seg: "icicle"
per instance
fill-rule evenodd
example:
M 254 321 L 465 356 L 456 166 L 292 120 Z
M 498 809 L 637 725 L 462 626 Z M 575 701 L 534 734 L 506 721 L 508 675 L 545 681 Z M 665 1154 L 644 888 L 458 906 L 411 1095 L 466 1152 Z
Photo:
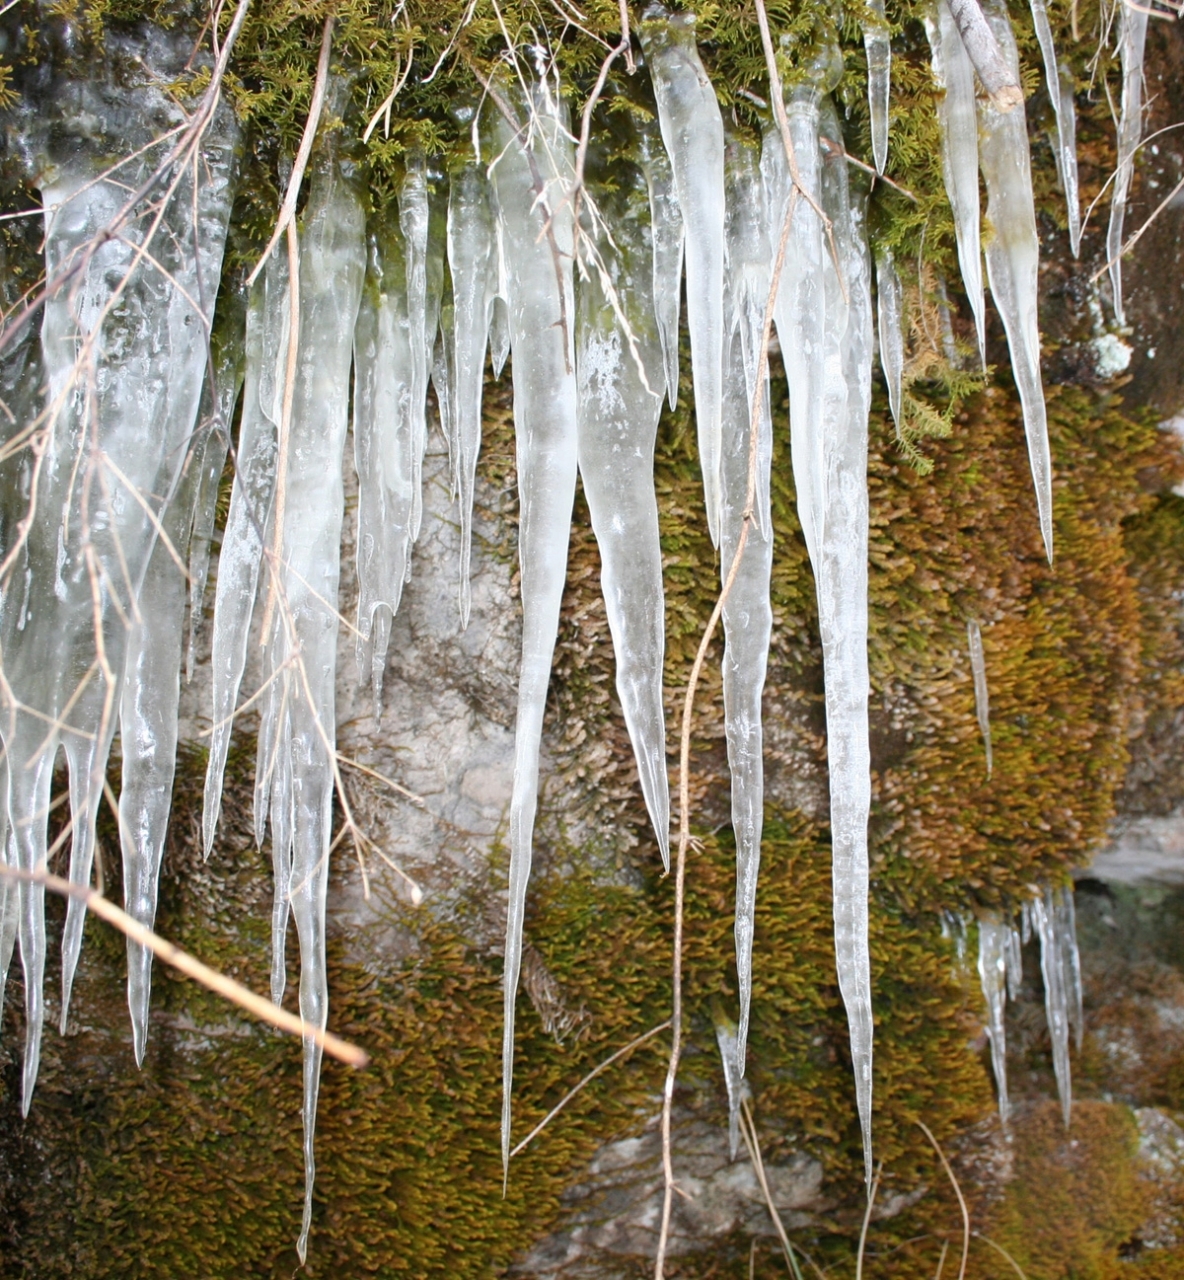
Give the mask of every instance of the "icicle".
M 0 883 L 0 1011 L 2 1011 L 7 978 L 16 941 L 18 922 L 19 885 L 6 877 Z M 6 866 L 16 866 L 15 845 L 11 839 L 8 827 L 8 796 L 9 784 L 7 759 L 0 760 L 0 847 L 0 858 Z
M 193 508 L 193 522 L 189 545 L 189 627 L 186 645 L 186 682 L 192 681 L 197 634 L 202 618 L 219 489 L 229 447 L 235 407 L 244 377 L 244 359 L 245 297 L 238 289 L 229 296 L 224 293 L 219 296 L 216 314 L 213 347 L 215 398 L 208 383 L 203 396 L 203 410 L 210 418 L 205 422 L 198 464 L 200 468 Z
M 1007 926 L 1005 938 L 1007 982 L 1009 1000 L 1019 1001 L 1023 978 L 1022 957 L 1022 942 L 1020 930 L 1012 923 Z
M 243 402 L 230 507 L 218 558 L 212 642 L 212 719 L 203 808 L 203 851 L 207 859 L 212 849 L 221 807 L 222 788 L 238 694 L 246 662 L 251 620 L 270 524 L 276 469 L 278 428 L 281 414 L 289 342 L 290 308 L 287 256 L 282 246 L 274 250 L 262 276 L 252 289 L 247 308 Z M 271 590 L 271 571 L 264 575 L 265 590 Z
M 903 286 L 895 267 L 892 251 L 885 247 L 878 249 L 876 257 L 877 310 L 880 363 L 886 381 L 890 408 L 898 435 L 903 430 L 902 409 L 902 388 L 904 357 L 903 330 Z
M 196 314 L 192 298 L 214 298 L 229 211 L 235 125 L 223 114 L 207 136 L 197 193 L 183 174 L 151 246 L 152 266 L 136 257 L 146 220 L 133 218 L 118 238 L 99 235 L 123 205 L 136 172 L 123 170 L 117 183 L 95 179 L 108 154 L 106 127 L 126 137 L 123 115 L 118 122 L 88 117 L 93 144 L 82 145 L 68 130 L 53 143 L 40 181 L 46 215 L 46 269 L 50 277 L 95 236 L 100 236 L 75 286 L 46 300 L 42 328 L 42 347 L 54 415 L 38 481 L 37 514 L 24 555 L 35 582 L 27 599 L 5 616 L 5 675 L 15 703 L 5 721 L 5 746 L 11 760 L 9 820 L 16 835 L 16 863 L 27 870 L 44 866 L 46 806 L 59 735 L 70 769 L 72 840 L 69 875 L 76 884 L 89 882 L 94 850 L 94 826 L 103 789 L 128 634 L 156 529 L 140 500 L 163 514 L 195 423 L 204 371 L 208 313 Z M 22 1104 L 28 1108 L 37 1073 L 43 1008 L 44 925 L 42 889 L 21 886 L 19 935 L 26 982 L 26 1051 Z M 64 1022 L 82 938 L 85 907 L 73 897 L 68 904 L 62 944 L 62 1018 Z M 196 238 L 205 248 L 199 260 L 190 249 Z M 120 306 L 110 306 L 115 287 L 122 286 Z M 89 380 L 86 365 L 93 359 L 99 374 Z
M 284 815 L 286 795 L 273 788 L 270 809 L 273 843 L 291 842 L 290 900 L 301 952 L 300 1015 L 309 1026 L 326 1027 L 328 994 L 325 967 L 325 909 L 334 786 L 335 676 L 338 624 L 337 605 L 343 501 L 342 457 L 348 419 L 349 379 L 355 327 L 366 266 L 364 216 L 359 198 L 331 150 L 316 162 L 300 245 L 299 270 L 300 319 L 297 369 L 288 446 L 282 523 L 278 529 L 280 554 L 267 643 L 267 662 L 273 672 L 285 665 L 296 673 L 275 722 L 275 774 L 285 787 L 290 776 L 290 811 Z M 306 1259 L 315 1171 L 314 1142 L 321 1050 L 311 1038 L 304 1039 L 304 1107 L 305 1204 L 297 1254 Z
M 1076 932 L 1074 889 L 1069 885 L 1055 891 L 1053 898 L 1054 916 L 1062 953 L 1062 963 L 1065 979 L 1069 1025 L 1073 1032 L 1077 1050 L 1081 1051 L 1084 1029 L 1082 972 Z
M 747 1095 L 747 1087 L 744 1077 L 744 1065 L 743 1050 L 737 1038 L 738 1029 L 720 1008 L 713 1008 L 713 1018 L 717 1043 L 721 1058 L 729 1107 L 729 1158 L 734 1161 L 739 1152 L 741 1107 Z
M 639 151 L 648 186 L 653 245 L 653 274 L 652 291 L 657 325 L 662 347 L 668 404 L 673 409 L 677 406 L 679 369 L 679 323 L 685 237 L 682 216 L 675 193 L 673 172 L 659 132 L 651 121 L 639 125 Z
M 1045 0 L 1029 0 L 1036 34 L 1040 45 L 1045 70 L 1047 89 L 1053 105 L 1057 123 L 1056 163 L 1066 201 L 1071 249 L 1074 257 L 1080 256 L 1081 220 L 1078 191 L 1078 176 L 1075 134 L 1075 106 L 1072 76 L 1069 71 L 1058 67 L 1055 45 Z
M 1116 319 L 1119 325 L 1125 325 L 1121 261 L 1126 204 L 1134 171 L 1134 157 L 1143 133 L 1142 104 L 1144 50 L 1148 20 L 1147 10 L 1129 3 L 1121 3 L 1120 43 L 1123 80 L 1120 119 L 1117 142 L 1117 164 L 1107 237 L 1107 252 Z
M 945 0 L 937 0 L 935 15 L 924 20 L 932 53 L 933 73 L 938 86 L 945 91 L 937 107 L 942 133 L 943 177 L 954 220 L 959 262 L 964 286 L 975 320 L 981 363 L 985 369 L 986 323 L 980 228 L 978 122 L 976 117 L 974 69 Z
M 870 274 L 861 202 L 849 199 L 845 156 L 834 150 L 824 166 L 819 147 L 819 91 L 833 87 L 841 62 L 824 47 L 815 63 L 816 89 L 803 84 L 792 90 L 787 108 L 798 169 L 806 191 L 820 197 L 833 226 L 837 263 L 825 252 L 821 221 L 805 199 L 798 201 L 775 314 L 790 384 L 791 442 L 799 515 L 816 578 L 826 691 L 832 830 L 836 957 L 841 991 L 847 1008 L 867 1176 L 871 1178 L 872 1019 L 867 924 L 867 824 L 870 801 L 870 765 L 867 718 L 867 563 L 868 529 L 866 462 L 872 352 Z M 762 158 L 771 228 L 779 228 L 789 197 L 788 172 L 780 137 L 767 133 Z M 826 135 L 841 141 L 837 118 L 827 103 Z
M 1030 911 L 1041 943 L 1041 965 L 1045 991 L 1046 1016 L 1052 1048 L 1054 1071 L 1065 1124 L 1069 1126 L 1071 1110 L 1071 1074 L 1069 1054 L 1070 1009 L 1069 976 L 1066 972 L 1063 936 L 1065 925 L 1063 910 L 1057 899 L 1059 895 L 1047 887 L 1041 895 L 1031 900 Z
M 494 299 L 490 327 L 490 355 L 492 370 L 495 378 L 500 378 L 510 351 L 510 336 L 509 321 L 506 301 L 500 294 Z
M 968 642 L 975 697 L 976 713 L 985 749 L 987 778 L 991 777 L 993 766 L 991 734 L 989 710 L 989 694 L 981 629 L 977 620 L 972 619 L 967 621 Z
M 589 176 L 589 197 L 594 200 L 603 235 L 584 229 L 579 250 L 581 273 L 576 316 L 579 469 L 601 558 L 601 582 L 616 661 L 616 685 L 637 763 L 640 783 L 665 867 L 668 872 L 670 812 L 662 688 L 665 624 L 662 559 L 652 461 L 662 404 L 663 353 L 655 313 L 653 290 L 653 246 L 647 218 L 648 192 L 641 171 L 615 166 L 612 191 Z
M 639 31 L 650 67 L 662 136 L 671 162 L 675 191 L 684 222 L 686 242 L 687 313 L 690 332 L 697 432 L 708 525 L 713 545 L 719 545 L 723 332 L 724 220 L 724 133 L 717 98 L 700 60 L 694 36 L 694 14 L 673 14 L 656 3 L 647 8 Z
M 484 169 L 469 162 L 451 174 L 447 224 L 447 242 L 453 294 L 453 382 L 451 395 L 454 430 L 453 466 L 461 523 L 460 572 L 460 614 L 462 631 L 468 626 L 471 603 L 470 567 L 473 506 L 477 460 L 480 448 L 485 361 L 497 285 L 496 240 Z
M 773 540 L 770 511 L 772 432 L 767 374 L 758 385 L 757 375 L 772 263 L 757 151 L 732 137 L 727 146 L 727 267 L 722 466 L 721 575 L 726 582 L 734 560 L 743 527 L 748 493 L 753 399 L 760 396 L 755 459 L 754 519 L 722 616 L 725 638 L 723 681 L 726 738 L 731 777 L 731 816 L 735 836 L 737 873 L 735 935 L 740 1015 L 736 1038 L 737 1071 L 743 1076 L 750 1011 L 755 904 L 763 824 L 763 742 L 761 706 L 772 623 L 770 598 Z
M 987 268 L 992 294 L 1006 332 L 1015 381 L 1020 394 L 1041 532 L 1049 562 L 1053 556 L 1052 467 L 1040 366 L 1040 339 L 1037 318 L 1039 247 L 1035 218 L 1026 123 L 1023 108 L 1001 113 L 988 101 L 979 101 L 980 161 L 988 195 L 987 222 L 991 233 L 986 244 Z M 1007 12 L 992 0 L 986 16 L 1010 65 L 1018 76 L 1018 55 Z
M 991 1047 L 992 1066 L 996 1082 L 1000 1118 L 1004 1126 L 1008 1124 L 1010 1111 L 1007 1083 L 1005 1007 L 1007 993 L 1008 971 L 1007 955 L 1010 930 L 996 915 L 986 915 L 979 918 L 979 948 L 978 969 L 988 1013 L 988 1035 Z
M 391 625 L 410 568 L 414 481 L 413 391 L 415 372 L 402 239 L 389 224 L 370 236 L 366 285 L 362 294 L 354 335 L 355 378 L 353 428 L 358 490 L 356 550 L 358 583 L 357 656 L 359 680 L 370 679 L 378 702 Z
M 864 20 L 863 33 L 868 70 L 868 96 L 873 154 L 877 172 L 882 174 L 886 168 L 888 153 L 891 56 L 890 30 L 885 17 L 884 0 L 868 0 L 867 8 L 870 16 Z
M 531 103 L 504 104 L 507 113 L 519 115 L 513 123 L 492 103 L 485 108 L 493 139 L 492 190 L 505 263 L 510 335 L 514 358 L 514 404 L 520 508 L 519 545 L 523 631 L 510 822 L 511 853 L 504 980 L 503 1105 L 501 1137 L 504 1170 L 509 1166 L 515 998 L 520 967 L 525 894 L 530 871 L 542 724 L 563 590 L 577 467 L 577 398 L 574 362 L 573 229 L 568 195 L 574 168 L 574 154 L 558 100 L 547 81 L 538 82 Z M 525 129 L 527 110 L 533 115 L 529 132 Z
M 411 541 L 418 540 L 422 517 L 422 467 L 427 437 L 426 398 L 437 329 L 443 282 L 444 225 L 438 195 L 439 175 L 431 171 L 422 153 L 413 153 L 408 157 L 406 174 L 400 194 L 400 225 L 405 241 L 408 318 L 412 361 L 411 402 L 412 515 L 411 520 Z

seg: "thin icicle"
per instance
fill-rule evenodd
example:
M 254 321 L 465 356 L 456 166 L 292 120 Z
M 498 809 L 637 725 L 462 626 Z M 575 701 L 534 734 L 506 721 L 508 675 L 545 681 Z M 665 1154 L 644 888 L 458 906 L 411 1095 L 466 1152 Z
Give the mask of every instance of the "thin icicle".
M 757 373 L 773 262 L 757 150 L 732 137 L 727 147 L 727 270 L 722 463 L 721 576 L 726 580 L 734 560 L 743 527 L 749 481 L 752 407 L 755 396 L 761 397 L 756 440 L 755 515 L 722 616 L 725 639 L 723 678 L 726 740 L 731 777 L 731 815 L 736 844 L 735 940 L 740 1017 L 734 1046 L 739 1074 L 744 1073 L 751 1001 L 754 922 L 763 825 L 763 739 L 761 707 L 772 624 L 770 594 L 773 542 L 770 508 L 772 431 L 767 373 L 758 386 Z
M 493 136 L 492 190 L 505 264 L 509 327 L 514 357 L 514 407 L 520 504 L 519 547 L 523 632 L 515 744 L 515 765 L 510 817 L 510 866 L 504 982 L 502 1153 L 504 1170 L 509 1171 L 515 999 L 520 969 L 525 898 L 531 863 L 542 724 L 564 584 L 577 466 L 577 397 L 574 356 L 573 233 L 569 196 L 575 154 L 553 86 L 540 79 L 530 101 L 505 106 L 519 117 L 511 123 L 497 106 L 487 104 L 484 115 Z M 532 126 L 527 134 L 525 116 L 529 110 Z
M 300 1015 L 308 1025 L 325 1028 L 328 996 L 325 951 L 325 911 L 334 788 L 335 693 L 341 529 L 344 509 L 342 465 L 349 401 L 349 379 L 355 327 L 366 266 L 364 217 L 359 196 L 331 148 L 316 162 L 300 244 L 300 333 L 287 462 L 279 567 L 266 658 L 272 672 L 285 665 L 292 675 L 289 694 L 274 720 L 275 781 L 270 804 L 273 843 L 291 842 L 291 864 L 289 897 L 301 948 Z M 304 1105 L 305 1202 L 297 1253 L 303 1263 L 307 1250 L 315 1172 L 314 1137 L 322 1051 L 313 1039 L 304 1039 Z
M 1046 1017 L 1052 1048 L 1054 1070 L 1065 1126 L 1069 1126 L 1071 1114 L 1071 1072 L 1069 1054 L 1070 1012 L 1069 975 L 1066 971 L 1063 943 L 1064 919 L 1057 892 L 1047 887 L 1041 895 L 1031 900 L 1030 911 L 1041 943 L 1041 966 L 1045 992 Z
M 721 1058 L 729 1107 L 729 1157 L 734 1161 L 738 1155 L 740 1140 L 740 1123 L 741 1107 L 747 1096 L 747 1086 L 744 1079 L 743 1051 L 737 1039 L 738 1027 L 718 1008 L 713 1011 L 716 1039 Z
M 971 619 L 967 621 L 968 642 L 975 697 L 976 714 L 984 745 L 986 762 L 987 778 L 992 775 L 993 763 L 989 705 L 989 695 L 981 628 L 977 620 Z
M 1020 931 L 1013 922 L 1007 925 L 1005 940 L 1008 995 L 1010 1000 L 1017 1001 L 1020 997 L 1023 977 L 1022 956 L 1022 948 L 1023 942 Z
M 1036 34 L 1040 45 L 1045 71 L 1047 89 L 1053 105 L 1057 124 L 1056 163 L 1066 202 L 1071 249 L 1074 257 L 1080 256 L 1081 220 L 1078 189 L 1078 174 L 1075 135 L 1075 106 L 1072 75 L 1069 70 L 1058 65 L 1055 45 L 1045 0 L 1029 0 Z
M 890 408 L 899 438 L 903 429 L 902 410 L 902 391 L 904 356 L 903 327 L 903 286 L 895 265 L 891 249 L 884 247 L 876 252 L 877 312 L 880 364 L 886 381 Z
M 276 470 L 277 442 L 289 339 L 289 291 L 287 255 L 277 247 L 252 290 L 247 306 L 243 402 L 229 513 L 218 557 L 212 642 L 212 720 L 203 809 L 203 852 L 207 859 L 212 849 L 220 813 L 223 779 L 230 746 L 234 714 L 246 661 L 250 627 L 270 523 Z M 270 574 L 265 575 L 265 589 L 270 589 Z
M 461 630 L 468 627 L 471 604 L 470 573 L 473 505 L 477 462 L 481 442 L 482 408 L 485 362 L 497 286 L 496 240 L 485 172 L 477 163 L 467 163 L 451 174 L 447 222 L 447 244 L 453 296 L 451 417 L 454 482 L 461 520 L 459 591 Z
M 1076 932 L 1075 905 L 1073 886 L 1067 885 L 1056 891 L 1053 897 L 1054 916 L 1062 954 L 1062 964 L 1065 975 L 1068 1017 L 1077 1050 L 1081 1051 L 1084 1028 L 1082 971 Z
M 358 481 L 356 553 L 358 595 L 356 652 L 359 679 L 371 681 L 377 702 L 391 627 L 410 568 L 414 480 L 413 455 L 413 388 L 415 373 L 402 238 L 388 223 L 369 237 L 367 282 L 362 294 L 354 335 L 354 458 Z
M 1134 157 L 1143 132 L 1143 74 L 1144 52 L 1149 13 L 1145 9 L 1125 2 L 1121 4 L 1120 44 L 1123 81 L 1120 118 L 1117 141 L 1117 162 L 1107 238 L 1107 252 L 1116 320 L 1120 326 L 1125 324 L 1121 257 L 1123 246 L 1125 211 L 1134 169 Z
M 603 235 L 584 232 L 576 320 L 579 469 L 601 558 L 601 582 L 616 661 L 616 685 L 638 768 L 640 783 L 665 867 L 668 871 L 670 810 L 662 686 L 665 628 L 663 578 L 653 460 L 662 402 L 662 350 L 653 297 L 653 248 L 647 214 L 649 201 L 643 173 L 620 164 L 613 169 L 613 190 L 598 182 L 595 170 L 601 156 L 590 156 L 589 195 L 595 200 Z
M 673 409 L 677 406 L 679 369 L 679 324 L 685 238 L 682 215 L 675 192 L 673 171 L 658 129 L 652 121 L 639 124 L 639 151 L 648 186 L 653 246 L 653 273 L 652 289 L 656 321 L 662 346 L 668 404 Z
M 670 12 L 657 3 L 647 9 L 639 32 L 651 70 L 661 132 L 671 162 L 675 189 L 685 228 L 688 329 L 690 333 L 697 433 L 708 526 L 713 545 L 719 545 L 721 418 L 722 411 L 724 228 L 724 138 L 722 118 L 715 93 L 700 59 L 694 35 L 694 14 Z
M 978 970 L 988 1014 L 987 1030 L 991 1048 L 992 1066 L 996 1082 L 999 1114 L 1005 1128 L 1009 1122 L 1010 1110 L 1007 1082 L 1005 1006 L 1007 996 L 1008 972 L 1007 952 L 1010 929 L 995 914 L 980 916 Z
M 1037 314 L 1038 294 L 1039 246 L 1034 209 L 1026 119 L 1022 107 L 1002 113 L 988 99 L 978 101 L 980 127 L 979 157 L 988 194 L 986 259 L 991 291 L 1007 336 L 1014 378 L 1020 395 L 1042 538 L 1050 564 L 1053 557 L 1052 466 L 1040 365 L 1040 339 Z M 985 13 L 1007 61 L 1018 77 L 1018 54 L 1007 11 L 1000 0 L 991 0 Z
M 953 216 L 961 275 L 975 321 L 981 364 L 986 365 L 986 321 L 981 248 L 978 139 L 979 128 L 976 114 L 974 69 L 945 0 L 937 0 L 935 15 L 926 19 L 935 82 L 945 93 L 937 105 L 942 135 L 942 156 L 944 181 Z
M 876 170 L 882 174 L 886 168 L 888 154 L 891 57 L 890 29 L 885 18 L 884 0 L 868 0 L 867 7 L 871 16 L 864 20 L 863 33 L 868 70 L 868 96 L 873 154 Z

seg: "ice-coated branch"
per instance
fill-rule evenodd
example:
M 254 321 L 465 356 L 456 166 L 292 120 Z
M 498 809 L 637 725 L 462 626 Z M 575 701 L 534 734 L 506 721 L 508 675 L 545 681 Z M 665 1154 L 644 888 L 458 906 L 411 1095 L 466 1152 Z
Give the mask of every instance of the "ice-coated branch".
M 948 6 L 968 55 L 987 93 L 998 111 L 1008 113 L 1023 104 L 1023 93 L 1019 83 L 1018 71 L 1001 47 L 1000 43 L 977 0 L 946 0 Z

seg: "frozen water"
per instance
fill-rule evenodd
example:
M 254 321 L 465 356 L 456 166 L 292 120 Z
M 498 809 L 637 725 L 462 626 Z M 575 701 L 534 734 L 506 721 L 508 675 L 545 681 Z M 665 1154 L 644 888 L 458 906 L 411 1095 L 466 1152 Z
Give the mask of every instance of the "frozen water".
M 1072 73 L 1069 68 L 1058 64 L 1055 45 L 1045 0 L 1029 0 L 1035 28 L 1043 59 L 1048 93 L 1053 105 L 1057 124 L 1057 138 L 1054 150 L 1058 171 L 1065 197 L 1071 248 L 1075 258 L 1079 253 L 1081 234 L 1081 220 L 1078 189 L 1078 173 L 1075 136 L 1076 122 Z
M 1007 996 L 1009 927 L 995 914 L 980 916 L 978 970 L 988 1014 L 988 1034 L 990 1042 L 993 1072 L 995 1076 L 1000 1117 L 1004 1125 L 1008 1123 L 1010 1112 L 1007 1083 L 1005 1005 Z
M 884 173 L 888 155 L 891 54 L 890 30 L 885 17 L 884 0 L 869 0 L 867 7 L 870 15 L 864 19 L 863 33 L 868 69 L 868 96 L 873 153 L 877 173 Z
M 876 257 L 877 312 L 880 362 L 887 386 L 890 409 L 899 435 L 903 428 L 902 413 L 902 388 L 904 357 L 903 328 L 903 286 L 896 268 L 891 250 L 885 247 L 879 250 Z
M 674 187 L 673 172 L 660 135 L 653 123 L 646 121 L 639 126 L 639 153 L 648 184 L 653 247 L 653 275 L 652 292 L 657 326 L 662 346 L 667 399 L 671 409 L 677 405 L 679 368 L 679 323 L 685 238 L 682 217 Z
M 967 624 L 968 642 L 975 697 L 976 714 L 984 745 L 987 776 L 991 776 L 993 765 L 989 705 L 989 694 L 981 629 L 977 620 L 970 619 Z
M 1121 262 L 1126 204 L 1134 169 L 1134 156 L 1142 135 L 1143 121 L 1143 66 L 1148 17 L 1147 9 L 1123 2 L 1121 8 L 1120 43 L 1123 83 L 1117 143 L 1117 164 L 1107 237 L 1107 252 L 1116 320 L 1121 325 L 1125 324 Z

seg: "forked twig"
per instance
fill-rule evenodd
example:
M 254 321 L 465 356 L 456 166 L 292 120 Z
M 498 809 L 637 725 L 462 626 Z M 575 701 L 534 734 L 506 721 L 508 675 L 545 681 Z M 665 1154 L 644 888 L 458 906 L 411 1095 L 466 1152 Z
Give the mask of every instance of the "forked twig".
M 82 901 L 89 910 L 125 934 L 129 939 L 150 950 L 163 961 L 213 992 L 238 1005 L 257 1018 L 283 1031 L 313 1040 L 327 1053 L 350 1066 L 366 1067 L 370 1056 L 361 1048 L 306 1022 L 253 992 L 233 979 L 214 970 L 145 926 L 89 886 L 79 885 L 45 871 L 31 871 L 0 864 L 0 876 L 30 884 L 40 885 L 56 893 Z

